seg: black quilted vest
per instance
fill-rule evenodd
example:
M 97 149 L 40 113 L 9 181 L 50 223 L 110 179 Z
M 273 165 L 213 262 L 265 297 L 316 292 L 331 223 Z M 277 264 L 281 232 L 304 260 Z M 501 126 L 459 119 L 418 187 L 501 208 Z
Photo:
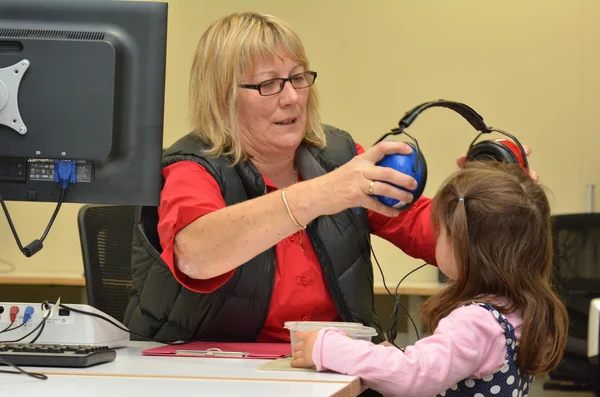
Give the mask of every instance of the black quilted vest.
M 219 289 L 209 294 L 192 292 L 179 284 L 159 255 L 160 246 L 156 238 L 156 218 L 149 222 L 147 216 L 141 218 L 135 229 L 132 258 L 132 270 L 133 284 L 131 300 L 125 315 L 125 323 L 131 331 L 158 341 L 199 340 L 255 341 L 262 329 L 268 313 L 275 275 L 275 246 L 237 268 L 231 279 Z M 321 264 L 328 288 L 343 321 L 359 322 L 377 329 L 380 336 L 372 338 L 374 342 L 382 341 L 380 326 L 374 310 L 373 275 L 369 249 L 370 237 L 367 213 L 364 208 L 352 208 L 330 216 L 319 217 L 308 225 L 307 232 Z M 163 155 L 163 166 L 184 160 L 195 161 L 205 167 L 217 181 L 228 206 L 261 196 L 266 190 L 264 180 L 251 162 L 241 162 L 232 168 L 224 158 L 210 158 L 202 156 L 202 142 L 189 133 L 172 145 Z M 308 180 L 331 171 L 356 155 L 355 144 L 349 133 L 326 125 L 327 146 L 324 150 L 311 146 L 301 146 L 297 151 L 296 164 L 303 179 Z

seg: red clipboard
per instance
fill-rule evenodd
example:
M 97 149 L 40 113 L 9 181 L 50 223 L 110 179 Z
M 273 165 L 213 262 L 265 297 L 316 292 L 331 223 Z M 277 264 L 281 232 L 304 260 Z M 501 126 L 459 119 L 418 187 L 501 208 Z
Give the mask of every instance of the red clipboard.
M 180 345 L 166 345 L 142 351 L 142 355 L 151 356 L 190 357 L 219 358 L 237 358 L 274 359 L 291 356 L 291 347 L 290 343 L 251 343 L 229 342 L 211 342 L 203 341 L 201 342 L 193 342 Z

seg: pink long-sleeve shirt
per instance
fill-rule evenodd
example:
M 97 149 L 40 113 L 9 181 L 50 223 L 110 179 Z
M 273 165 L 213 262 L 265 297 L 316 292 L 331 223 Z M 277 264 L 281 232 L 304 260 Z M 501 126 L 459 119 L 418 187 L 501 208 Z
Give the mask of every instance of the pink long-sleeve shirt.
M 403 353 L 399 349 L 374 344 L 370 342 L 350 339 L 338 329 L 326 328 L 319 331 L 314 347 L 312 356 L 318 371 L 330 370 L 344 374 L 361 377 L 367 386 L 378 391 L 386 396 L 433 396 L 453 386 L 459 381 L 469 378 L 480 378 L 495 373 L 503 366 L 507 351 L 504 330 L 491 312 L 477 305 L 459 307 L 440 321 L 433 335 L 420 340 L 413 346 L 408 346 Z M 516 340 L 520 340 L 522 320 L 520 311 L 505 316 L 515 329 Z

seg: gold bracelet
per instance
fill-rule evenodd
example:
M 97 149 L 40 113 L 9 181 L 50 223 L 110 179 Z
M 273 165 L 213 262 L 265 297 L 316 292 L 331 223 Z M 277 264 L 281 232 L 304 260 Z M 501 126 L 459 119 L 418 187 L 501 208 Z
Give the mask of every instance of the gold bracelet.
M 285 192 L 286 188 L 283 188 L 281 191 L 282 198 L 287 211 L 290 217 L 296 226 L 301 230 L 305 230 L 307 226 L 303 226 L 296 220 L 291 211 L 289 207 L 285 196 Z

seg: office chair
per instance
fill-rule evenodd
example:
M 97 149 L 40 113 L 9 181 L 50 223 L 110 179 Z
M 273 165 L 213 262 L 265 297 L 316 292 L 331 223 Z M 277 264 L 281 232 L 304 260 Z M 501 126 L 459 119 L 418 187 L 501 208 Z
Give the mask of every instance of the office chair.
M 135 218 L 136 206 L 103 206 L 85 205 L 78 212 L 78 223 L 85 274 L 88 304 L 122 322 L 129 299 L 129 289 L 131 285 L 131 260 L 132 240 Z
M 600 342 L 600 298 L 596 298 L 591 302 L 589 310 L 588 335 L 588 346 L 587 350 L 588 358 L 596 367 L 597 378 L 600 378 L 600 362 L 599 358 L 600 348 L 599 350 Z M 600 382 L 596 381 L 594 385 L 594 392 L 596 396 L 600 395 Z
M 595 298 L 600 297 L 600 213 L 557 215 L 553 217 L 554 223 L 553 227 L 555 282 L 566 303 L 570 322 L 567 346 L 563 360 L 555 370 L 549 374 L 550 382 L 544 383 L 544 389 L 551 390 L 592 391 L 598 371 L 597 366 L 589 361 L 587 354 L 588 324 L 590 302 Z

